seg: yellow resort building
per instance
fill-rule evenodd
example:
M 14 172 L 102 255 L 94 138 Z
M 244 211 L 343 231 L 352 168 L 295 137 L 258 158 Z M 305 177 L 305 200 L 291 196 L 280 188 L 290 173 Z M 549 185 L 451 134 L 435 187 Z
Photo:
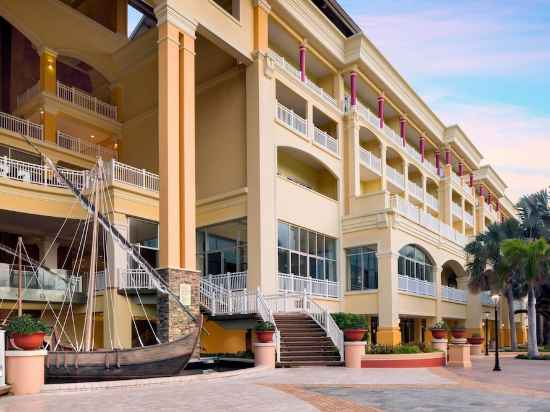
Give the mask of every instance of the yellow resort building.
M 491 223 L 514 217 L 514 206 L 506 195 L 506 184 L 458 125 L 445 125 L 387 60 L 335 0 L 0 0 L 0 286 L 2 313 L 8 315 L 17 296 L 16 264 L 11 253 L 21 236 L 29 257 L 63 274 L 75 259 L 70 243 L 86 216 L 66 187 L 54 178 L 43 158 L 33 151 L 29 141 L 55 162 L 76 188 L 85 186 L 87 174 L 101 156 L 106 171 L 112 205 L 109 217 L 152 266 L 201 273 L 200 304 L 207 320 L 200 339 L 203 353 L 243 352 L 252 348 L 254 323 L 266 304 L 272 314 L 293 310 L 296 296 L 307 296 L 309 304 L 301 307 L 316 320 L 330 312 L 351 312 L 368 317 L 371 343 L 389 344 L 430 342 L 430 326 L 441 320 L 484 336 L 484 322 L 493 323 L 494 307 L 488 293 L 472 295 L 467 287 L 465 243 Z M 97 347 L 135 347 L 149 321 L 158 324 L 156 290 L 115 244 L 107 240 L 106 270 L 97 273 L 94 340 Z M 62 306 L 64 285 L 44 274 L 40 282 L 26 285 L 23 311 L 40 315 L 46 305 Z M 141 289 L 147 312 L 124 302 L 134 289 Z M 503 343 L 510 341 L 506 304 L 501 305 Z M 128 34 L 128 10 L 142 16 L 136 28 Z M 320 322 L 327 336 L 341 349 L 327 320 Z M 525 339 L 525 320 L 517 314 L 518 338 Z M 108 336 L 116 329 L 118 344 Z

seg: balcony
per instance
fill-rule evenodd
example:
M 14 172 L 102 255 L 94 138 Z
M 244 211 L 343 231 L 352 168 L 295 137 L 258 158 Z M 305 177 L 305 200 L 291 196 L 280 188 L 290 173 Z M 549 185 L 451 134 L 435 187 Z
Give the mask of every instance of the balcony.
M 73 152 L 93 157 L 100 157 L 104 159 L 111 159 L 116 157 L 116 152 L 112 149 L 77 138 L 63 132 L 59 131 L 57 133 L 57 145 Z
M 426 192 L 425 195 L 425 201 L 428 206 L 435 211 L 439 211 L 439 203 L 438 199 L 429 193 Z
M 463 211 L 462 206 L 455 203 L 456 202 L 451 202 L 451 207 L 453 216 L 454 216 L 461 220 L 463 219 Z
M 463 214 L 463 218 L 465 223 L 469 226 L 473 228 L 474 226 L 474 216 L 466 211 L 464 211 Z
M 387 165 L 386 169 L 387 175 L 388 180 L 403 191 L 405 188 L 405 179 L 404 175 L 391 166 Z
M 424 198 L 424 191 L 422 187 L 411 181 L 408 181 L 408 188 L 409 194 L 413 196 L 416 199 L 421 202 L 423 202 Z
M 338 148 L 338 140 L 329 135 L 327 132 L 321 130 L 314 126 L 314 141 L 331 152 L 337 155 L 339 151 Z
M 37 164 L 20 161 L 6 157 L 0 158 L 0 178 L 5 178 L 26 183 L 40 185 L 46 187 L 65 188 L 65 184 L 57 179 L 53 171 L 46 165 Z M 143 169 L 139 169 L 119 162 L 114 159 L 105 163 L 105 172 L 110 182 L 118 182 L 146 190 L 157 192 L 159 191 L 159 176 Z M 89 182 L 89 171 L 85 170 L 75 170 L 59 168 L 60 173 L 68 179 L 77 189 L 82 190 L 87 189 Z
M 474 193 L 473 192 L 473 188 L 472 188 L 466 183 L 465 179 L 460 177 L 453 171 L 451 171 L 451 179 L 453 184 L 463 195 L 469 199 L 472 199 Z
M 302 84 L 310 91 L 320 98 L 325 102 L 334 108 L 340 110 L 337 102 L 335 98 L 329 94 L 323 89 L 308 78 L 306 77 L 305 83 L 301 81 L 301 72 L 284 58 L 272 50 L 268 50 L 268 56 L 274 63 L 278 67 L 282 69 L 293 78 L 297 80 Z
M 419 279 L 413 278 L 408 276 L 398 275 L 398 288 L 399 290 L 423 296 L 435 297 L 435 287 L 434 283 Z
M 457 244 L 461 247 L 465 246 L 467 242 L 467 237 L 464 235 L 456 231 L 451 227 L 433 216 L 429 213 L 425 212 L 406 200 L 399 196 L 395 195 L 391 199 L 391 205 L 399 214 L 420 225 Z
M 482 305 L 489 306 L 494 306 L 494 303 L 491 297 L 491 292 L 489 291 L 484 291 L 480 293 L 480 300 Z
M 278 273 L 278 283 L 280 292 L 297 293 L 302 293 L 306 292 L 310 295 L 331 298 L 337 298 L 341 297 L 340 287 L 340 283 L 328 280 L 323 280 L 289 274 Z
M 381 167 L 382 163 L 381 159 L 372 153 L 365 149 L 359 146 L 359 156 L 361 164 L 362 164 L 369 169 L 379 175 L 381 175 Z
M 290 109 L 278 102 L 277 103 L 277 107 L 276 116 L 277 120 L 287 127 L 296 132 L 302 135 L 307 138 L 307 121 L 303 118 Z
M 221 288 L 232 291 L 237 290 L 247 290 L 247 271 L 242 272 L 228 273 L 223 274 L 211 275 L 205 275 L 203 279 L 206 279 L 214 285 Z
M 467 294 L 465 290 L 463 290 L 442 285 L 440 289 L 440 294 L 442 299 L 454 302 L 463 303 L 467 303 Z
M 14 133 L 22 135 L 26 137 L 38 140 L 43 141 L 43 126 L 15 116 L 6 113 L 0 112 L 0 128 L 7 130 Z

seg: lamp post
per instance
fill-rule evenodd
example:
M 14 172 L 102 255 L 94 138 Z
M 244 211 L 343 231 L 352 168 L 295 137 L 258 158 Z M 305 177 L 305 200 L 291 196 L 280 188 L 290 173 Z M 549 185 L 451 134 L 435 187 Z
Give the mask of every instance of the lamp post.
M 488 356 L 489 354 L 489 325 L 488 323 L 490 315 L 490 312 L 485 312 L 485 356 Z
M 499 328 L 498 309 L 498 305 L 500 297 L 497 293 L 491 296 L 494 304 L 495 304 L 495 364 L 493 370 L 494 371 L 501 371 L 499 360 Z

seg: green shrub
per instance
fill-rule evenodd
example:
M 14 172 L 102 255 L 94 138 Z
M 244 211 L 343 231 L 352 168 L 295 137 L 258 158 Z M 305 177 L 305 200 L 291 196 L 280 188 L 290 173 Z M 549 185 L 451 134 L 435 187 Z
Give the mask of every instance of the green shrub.
M 275 330 L 275 326 L 270 322 L 260 322 L 256 325 L 255 330 L 258 331 L 273 331 Z
M 516 357 L 516 359 L 530 360 L 550 360 L 550 355 L 541 355 L 537 357 L 530 357 L 529 355 L 525 354 L 518 354 Z
M 337 313 L 332 313 L 331 315 L 335 322 L 341 330 L 350 329 L 363 329 L 368 330 L 368 324 L 367 319 L 363 316 L 358 314 L 339 312 Z
M 420 353 L 422 352 L 421 348 L 417 345 L 411 344 L 403 344 L 399 345 L 368 345 L 366 349 L 366 354 L 409 354 Z
M 202 357 L 233 358 L 253 359 L 254 357 L 254 353 L 250 351 L 242 351 L 244 352 L 226 353 L 211 353 L 201 352 L 200 356 Z
M 11 320 L 6 330 L 9 334 L 13 334 L 30 335 L 36 333 L 42 332 L 48 334 L 50 333 L 50 329 L 42 320 L 34 318 L 28 314 L 23 314 L 22 316 L 15 318 Z
M 433 330 L 448 330 L 448 325 L 443 321 L 439 321 L 435 323 L 434 324 L 430 329 Z

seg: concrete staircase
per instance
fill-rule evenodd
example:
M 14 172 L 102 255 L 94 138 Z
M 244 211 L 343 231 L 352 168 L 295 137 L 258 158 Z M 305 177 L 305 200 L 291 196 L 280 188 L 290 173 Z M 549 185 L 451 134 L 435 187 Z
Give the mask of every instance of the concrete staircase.
M 342 366 L 341 358 L 337 348 L 323 330 L 309 315 L 302 313 L 275 313 L 274 318 L 275 322 L 280 332 L 280 361 L 277 366 L 284 367 L 317 366 Z

